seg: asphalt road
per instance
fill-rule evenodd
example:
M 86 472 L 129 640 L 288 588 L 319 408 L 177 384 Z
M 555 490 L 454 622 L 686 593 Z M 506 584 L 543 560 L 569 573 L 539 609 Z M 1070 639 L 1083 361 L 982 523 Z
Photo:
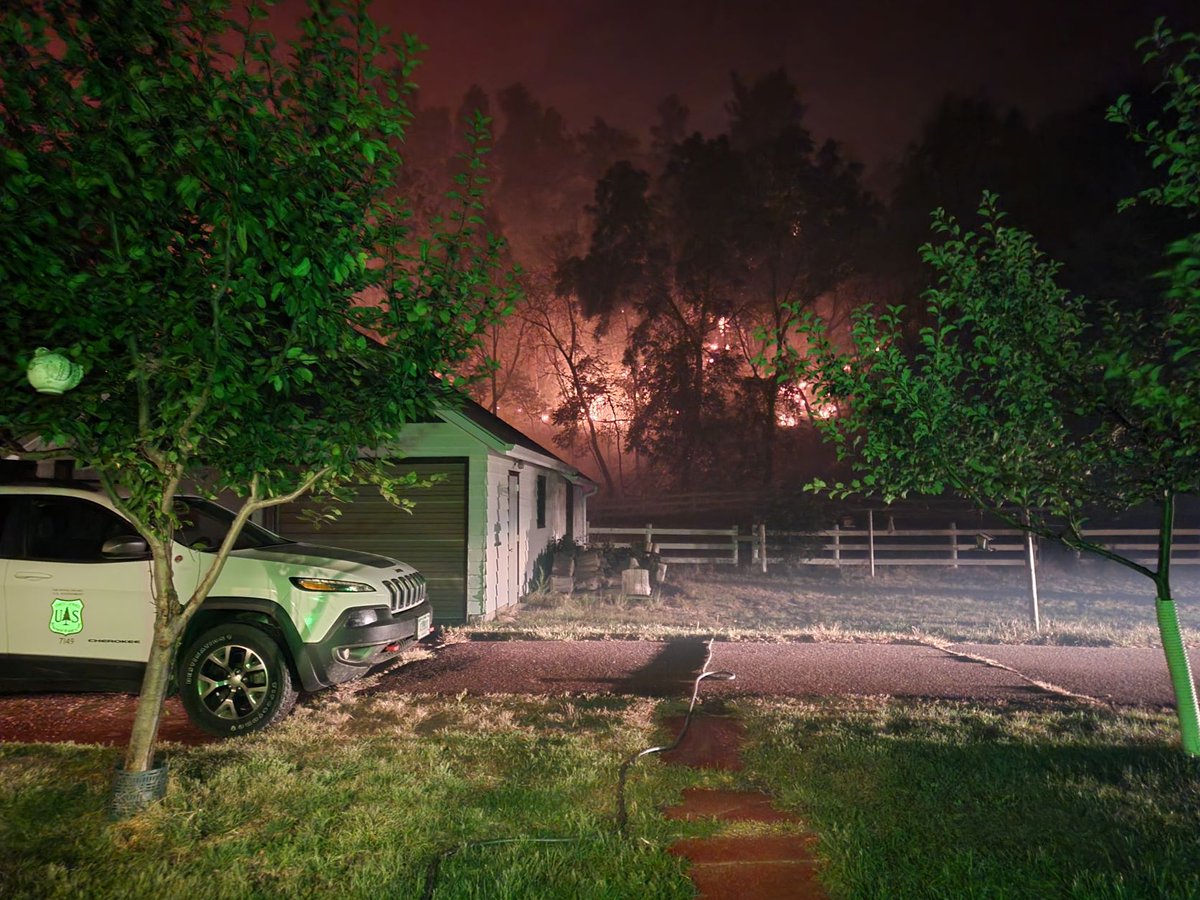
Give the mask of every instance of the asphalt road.
M 1162 708 L 1174 705 L 1163 652 L 1155 649 L 1084 648 L 1013 645 L 956 645 L 943 649 L 919 644 L 783 643 L 713 643 L 708 671 L 725 670 L 735 674 L 735 681 L 705 680 L 701 689 L 703 696 L 771 695 L 797 697 L 864 695 L 973 700 L 1043 700 L 1066 694 L 1083 695 L 1117 705 Z M 687 698 L 708 654 L 707 644 L 698 638 L 661 642 L 625 641 L 542 642 L 524 641 L 481 641 L 457 643 L 439 648 L 432 657 L 411 662 L 377 677 L 364 692 L 507 694 L 623 693 L 642 696 Z M 0 742 L 71 741 L 120 745 L 127 742 L 136 702 L 131 694 L 25 694 L 0 696 Z M 159 738 L 184 743 L 202 743 L 215 740 L 190 724 L 176 699 L 171 699 Z
M 945 650 L 916 644 L 818 643 L 715 643 L 708 669 L 734 672 L 735 681 L 705 681 L 704 694 L 782 696 L 879 695 L 949 699 L 1024 700 L 1073 693 L 1120 705 L 1155 707 L 1173 706 L 1173 696 L 1162 651 L 1153 649 L 986 645 L 953 645 Z M 699 639 L 660 642 L 618 641 L 549 642 L 513 641 L 465 642 L 442 647 L 433 658 L 416 661 L 384 675 L 371 690 L 422 693 L 518 694 L 617 693 L 662 697 L 687 695 L 706 658 L 706 645 Z

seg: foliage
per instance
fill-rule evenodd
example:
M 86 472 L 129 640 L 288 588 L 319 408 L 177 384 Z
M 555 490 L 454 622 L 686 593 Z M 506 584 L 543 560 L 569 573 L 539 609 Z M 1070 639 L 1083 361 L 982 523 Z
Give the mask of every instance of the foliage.
M 984 221 L 979 232 L 964 231 L 958 222 L 939 211 L 933 228 L 943 241 L 925 246 L 921 254 L 939 275 L 937 285 L 925 294 L 931 325 L 921 329 L 915 353 L 906 347 L 904 310 L 894 307 L 878 312 L 863 306 L 853 314 L 849 352 L 839 350 L 813 314 L 804 318 L 811 335 L 810 356 L 792 355 L 792 364 L 816 378 L 822 398 L 838 403 L 843 414 L 818 421 L 818 428 L 838 446 L 840 454 L 861 464 L 862 474 L 834 487 L 835 494 L 874 492 L 887 502 L 912 492 L 937 495 L 948 489 L 964 493 L 984 507 L 1006 504 L 1043 508 L 1059 517 L 1079 514 L 1088 495 L 1086 467 L 1079 464 L 1083 438 L 1072 427 L 1096 410 L 1082 405 L 1098 371 L 1083 350 L 1087 324 L 1083 303 L 1056 285 L 1057 265 L 1042 256 L 1029 235 L 1005 225 L 990 194 L 979 211 Z
M 577 297 L 598 333 L 605 334 L 618 315 L 633 317 L 624 365 L 629 374 L 631 420 L 627 446 L 648 456 L 663 477 L 681 487 L 733 478 L 744 482 L 749 467 L 766 483 L 773 480 L 782 392 L 767 370 L 771 343 L 763 335 L 787 342 L 795 324 L 792 302 L 810 308 L 855 274 L 862 235 L 869 233 L 874 209 L 861 186 L 860 171 L 832 142 L 818 147 L 803 123 L 804 107 L 785 71 L 778 70 L 749 83 L 734 75 L 729 133 L 710 138 L 682 133 L 687 111 L 670 98 L 660 107 L 663 123 L 656 133 L 655 155 L 662 168 L 657 177 L 626 160 L 613 165 L 596 186 L 588 253 L 568 260 L 559 270 L 560 290 Z
M 820 319 L 810 315 L 806 323 L 814 353 L 806 359 L 793 352 L 781 368 L 785 377 L 810 379 L 841 414 L 817 424 L 857 471 L 849 481 L 833 485 L 833 494 L 875 493 L 887 500 L 913 492 L 935 494 L 949 491 L 1038 534 L 1120 563 L 1154 581 L 1160 630 L 1177 697 L 1185 751 L 1200 756 L 1200 713 L 1173 602 L 1170 573 L 1175 497 L 1200 490 L 1200 234 L 1188 236 L 1169 245 L 1164 302 L 1131 315 L 1112 304 L 1089 305 L 1057 285 L 1059 267 L 1040 252 L 1029 235 L 1002 223 L 994 195 L 984 194 L 979 233 L 966 231 L 942 210 L 934 214 L 935 242 L 922 247 L 922 257 L 938 277 L 926 294 L 928 321 L 913 347 L 906 346 L 901 309 L 859 310 L 854 316 L 848 352 L 838 349 Z M 1189 33 L 1176 38 L 1159 22 L 1148 61 L 1178 49 L 1165 62 L 1162 90 L 1169 126 L 1157 120 L 1132 134 L 1147 146 L 1163 176 L 1158 186 L 1142 192 L 1142 199 L 1199 213 L 1200 127 L 1200 37 Z M 1119 511 L 1147 501 L 1160 506 L 1157 565 L 1151 567 L 1081 536 L 1080 525 L 1089 504 Z M 1117 121 L 1131 122 L 1128 99 L 1121 99 L 1109 114 Z
M 153 554 L 157 619 L 151 669 L 165 669 L 171 646 L 215 578 L 240 525 L 255 510 L 352 477 L 359 448 L 381 446 L 403 422 L 417 420 L 450 395 L 453 381 L 436 379 L 464 358 L 479 331 L 505 302 L 491 283 L 496 247 L 479 239 L 482 153 L 486 150 L 486 121 L 477 118 L 455 191 L 456 214 L 420 229 L 392 187 L 401 165 L 400 144 L 410 117 L 405 101 L 420 45 L 411 37 L 391 45 L 358 1 L 342 11 L 314 1 L 295 41 L 285 49 L 261 29 L 263 10 L 253 4 L 242 19 L 222 0 L 179 5 L 153 0 L 49 1 L 6 8 L 0 26 L 3 216 L 0 220 L 0 355 L 14 364 L 0 372 L 0 434 L 11 449 L 32 437 L 96 470 L 114 500 L 148 538 Z M 243 497 L 238 522 L 194 595 L 177 599 L 170 574 L 175 494 L 187 478 Z M 37 345 L 57 347 L 85 368 L 83 384 L 63 397 L 35 396 L 24 382 L 24 367 Z
M 1143 316 L 1132 323 L 1139 331 L 1149 331 L 1157 339 L 1152 353 L 1141 352 L 1141 346 L 1115 348 L 1108 360 L 1108 377 L 1126 378 L 1132 387 L 1131 403 L 1149 430 L 1170 440 L 1171 454 L 1181 468 L 1200 468 L 1200 230 L 1195 230 L 1200 210 L 1200 33 L 1174 33 L 1160 18 L 1152 34 L 1138 43 L 1145 49 L 1144 62 L 1162 64 L 1163 78 L 1159 86 L 1163 116 L 1139 125 L 1129 96 L 1122 96 L 1109 112 L 1110 120 L 1126 125 L 1133 141 L 1144 148 L 1161 180 L 1125 203 L 1128 207 L 1139 201 L 1183 211 L 1192 230 L 1166 247 L 1169 267 L 1158 275 L 1165 287 L 1166 308 L 1157 322 Z

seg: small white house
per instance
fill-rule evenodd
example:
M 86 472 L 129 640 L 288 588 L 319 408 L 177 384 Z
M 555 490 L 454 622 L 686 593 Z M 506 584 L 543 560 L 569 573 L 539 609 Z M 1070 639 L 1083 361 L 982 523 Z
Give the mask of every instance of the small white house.
M 461 407 L 438 412 L 437 421 L 405 425 L 393 443 L 377 451 L 385 459 L 394 458 L 396 471 L 439 476 L 436 485 L 408 492 L 416 505 L 411 515 L 386 502 L 372 485 L 357 487 L 354 502 L 342 505 L 339 519 L 317 527 L 300 515 L 312 502 L 302 502 L 271 511 L 264 524 L 290 538 L 378 553 L 398 558 L 418 568 L 427 578 L 437 624 L 453 624 L 488 618 L 514 603 L 531 587 L 536 559 L 552 541 L 564 537 L 586 542 L 587 499 L 598 487 L 574 467 L 466 397 Z

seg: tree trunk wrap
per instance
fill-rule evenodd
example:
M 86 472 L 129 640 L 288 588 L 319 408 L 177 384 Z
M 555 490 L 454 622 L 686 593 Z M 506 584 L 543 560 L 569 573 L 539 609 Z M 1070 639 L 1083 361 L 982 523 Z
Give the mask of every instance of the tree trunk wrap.
M 1178 715 L 1181 729 L 1182 745 L 1184 752 L 1193 757 L 1200 757 L 1200 708 L 1197 703 L 1197 697 L 1188 657 L 1182 639 L 1175 603 L 1171 598 L 1158 597 L 1156 601 L 1156 612 L 1161 638 L 1176 699 Z

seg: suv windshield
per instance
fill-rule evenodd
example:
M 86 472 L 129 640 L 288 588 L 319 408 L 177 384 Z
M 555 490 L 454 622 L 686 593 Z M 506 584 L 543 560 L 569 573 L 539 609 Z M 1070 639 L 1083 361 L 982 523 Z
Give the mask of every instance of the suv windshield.
M 178 498 L 175 509 L 181 523 L 176 533 L 176 541 L 192 549 L 214 553 L 219 547 L 235 517 L 233 512 L 215 503 L 197 497 Z M 248 520 L 244 526 L 234 546 L 234 550 L 249 549 L 291 543 L 286 539 Z

